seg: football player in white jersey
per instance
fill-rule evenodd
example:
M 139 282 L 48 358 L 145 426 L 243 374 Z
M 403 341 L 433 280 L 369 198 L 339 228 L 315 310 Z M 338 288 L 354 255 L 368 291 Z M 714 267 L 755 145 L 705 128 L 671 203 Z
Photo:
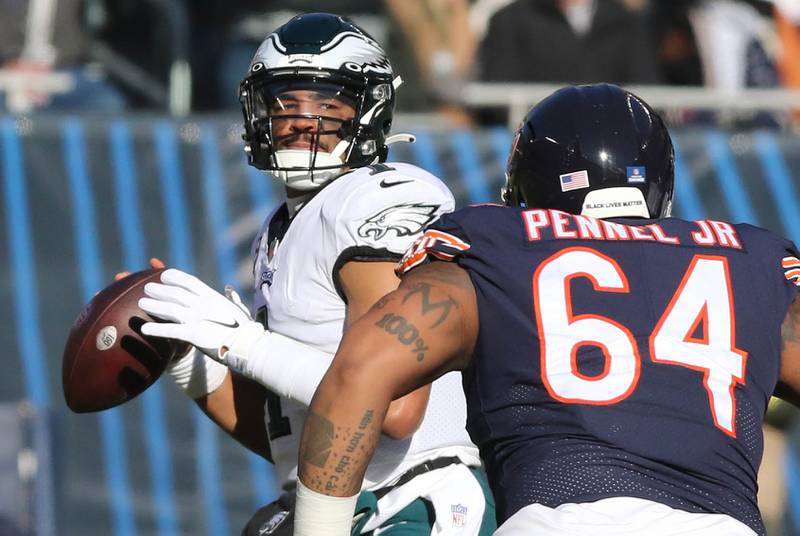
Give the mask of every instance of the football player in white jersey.
M 398 284 L 394 271 L 395 263 L 428 223 L 455 208 L 452 194 L 438 178 L 410 164 L 385 162 L 390 142 L 410 139 L 408 135 L 389 136 L 398 81 L 381 47 L 361 29 L 342 17 L 319 13 L 297 16 L 263 40 L 239 89 L 245 120 L 245 147 L 250 165 L 269 172 L 285 183 L 287 198 L 265 221 L 254 245 L 255 320 L 232 290 L 223 296 L 194 277 L 174 269 L 163 272 L 161 282 L 147 285 L 140 307 L 167 322 L 144 324 L 143 333 L 189 341 L 197 350 L 171 365 L 169 375 L 225 430 L 250 449 L 273 461 L 283 489 L 290 493 L 261 511 L 246 527 L 245 534 L 289 534 L 292 529 L 292 493 L 297 485 L 297 458 L 300 434 L 313 393 L 331 362 L 344 330 Z M 459 375 L 449 375 L 394 402 L 382 426 L 384 437 L 368 472 L 352 527 L 353 534 L 490 534 L 495 527 L 494 505 L 480 466 L 478 452 L 465 431 L 466 408 Z M 408 333 L 408 351 L 413 354 L 426 350 Z

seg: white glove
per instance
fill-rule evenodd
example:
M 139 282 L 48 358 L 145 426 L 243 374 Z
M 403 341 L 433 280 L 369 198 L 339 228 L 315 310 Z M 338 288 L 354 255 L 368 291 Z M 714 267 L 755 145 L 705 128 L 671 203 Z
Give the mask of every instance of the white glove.
M 315 390 L 331 363 L 334 356 L 278 333 L 266 331 L 261 324 L 253 320 L 236 292 L 226 286 L 226 297 L 212 289 L 195 277 L 176 269 L 168 269 L 161 274 L 161 283 L 147 283 L 143 289 L 147 297 L 139 299 L 139 307 L 146 312 L 168 322 L 147 322 L 142 327 L 142 334 L 177 339 L 191 343 L 214 361 L 193 360 L 188 356 L 182 360 L 171 373 L 181 387 L 194 398 L 211 392 L 224 378 L 225 374 L 213 366 L 218 362 L 260 383 L 278 395 L 309 405 Z
M 213 359 L 226 363 L 220 358 L 232 346 L 251 346 L 265 331 L 262 325 L 254 320 L 236 292 L 230 287 L 226 288 L 227 297 L 214 290 L 196 277 L 176 269 L 167 269 L 161 275 L 161 283 L 147 283 L 144 288 L 145 297 L 139 300 L 138 305 L 143 311 L 168 322 L 147 322 L 140 328 L 145 335 L 175 339 L 190 343 Z

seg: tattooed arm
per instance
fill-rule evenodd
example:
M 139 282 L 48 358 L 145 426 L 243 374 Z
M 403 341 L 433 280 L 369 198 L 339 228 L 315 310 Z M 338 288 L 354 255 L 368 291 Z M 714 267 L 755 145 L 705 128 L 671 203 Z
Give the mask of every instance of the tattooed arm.
M 366 468 L 379 439 L 381 424 L 391 400 L 410 392 L 451 370 L 464 368 L 469 362 L 478 332 L 478 315 L 474 287 L 466 272 L 455 264 L 437 262 L 417 269 L 407 275 L 397 290 L 384 297 L 346 332 L 333 363 L 315 394 L 302 436 L 299 458 L 299 477 L 304 486 L 313 492 L 336 497 L 353 496 L 359 492 Z M 299 496 L 298 516 L 314 515 Z
M 389 262 L 367 262 L 351 261 L 344 264 L 339 273 L 339 281 L 347 299 L 346 320 L 347 329 L 385 295 L 398 288 L 400 281 L 395 274 L 394 269 L 397 263 Z M 429 384 L 399 399 L 393 401 L 383 422 L 382 431 L 385 435 L 393 439 L 402 439 L 411 435 L 417 430 L 424 416 L 430 392 Z
M 775 391 L 775 395 L 796 406 L 800 407 L 800 297 L 793 302 L 788 311 L 781 327 L 782 342 L 780 376 Z

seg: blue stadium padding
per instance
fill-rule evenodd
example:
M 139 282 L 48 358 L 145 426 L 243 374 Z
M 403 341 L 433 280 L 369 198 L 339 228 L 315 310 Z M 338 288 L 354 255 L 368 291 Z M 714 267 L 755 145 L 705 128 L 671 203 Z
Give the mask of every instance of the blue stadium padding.
M 798 194 L 789 169 L 783 157 L 773 134 L 764 132 L 755 134 L 755 144 L 761 163 L 769 190 L 777 205 L 778 212 L 786 235 L 797 244 L 800 239 L 800 215 L 797 208 L 798 202 Z
M 36 281 L 36 262 L 30 226 L 31 222 L 28 207 L 28 200 L 20 141 L 13 120 L 5 118 L 0 125 L 2 132 L 2 150 L 5 214 L 11 277 L 10 284 L 13 294 L 18 351 L 23 371 L 27 397 L 42 411 L 50 406 L 49 389 L 45 364 L 45 353 L 40 324 L 38 285 Z
M 232 244 L 226 233 L 229 221 L 228 212 L 228 205 L 225 192 L 223 171 L 220 159 L 219 148 L 215 138 L 215 131 L 212 126 L 203 125 L 200 136 L 203 174 L 203 189 L 206 219 L 208 223 L 210 234 L 213 238 L 214 250 L 216 254 L 216 264 L 218 273 L 223 284 L 231 284 L 235 275 L 235 257 Z
M 800 530 L 800 467 L 796 455 L 793 453 L 797 451 L 791 446 L 796 444 L 796 440 L 789 440 L 790 448 L 786 449 L 783 460 L 785 469 L 785 479 L 787 491 L 788 516 L 793 528 L 792 534 L 797 534 Z
M 61 117 L 36 114 L 22 118 L 0 118 L 0 213 L 4 227 L 0 241 L 9 259 L 0 263 L 0 280 L 8 294 L 7 308 L 15 318 L 4 328 L 20 365 L 9 367 L 19 395 L 31 398 L 37 406 L 59 405 L 59 382 L 51 380 L 51 353 L 58 350 L 73 318 L 51 318 L 49 298 L 60 283 L 46 278 L 36 254 L 52 240 L 52 229 L 63 230 L 76 246 L 56 249 L 61 256 L 46 262 L 75 268 L 81 291 L 64 310 L 76 310 L 120 268 L 138 268 L 140 260 L 127 267 L 129 258 L 142 258 L 158 237 L 133 237 L 132 227 L 148 226 L 151 219 L 162 222 L 165 260 L 188 271 L 194 271 L 193 245 L 217 235 L 206 213 L 201 165 L 191 184 L 182 185 L 181 151 L 201 159 L 201 139 L 179 137 L 178 126 L 167 118 L 135 119 L 137 126 L 127 117 L 130 140 L 113 142 L 111 131 L 125 128 L 111 125 L 116 118 L 80 117 L 86 136 L 74 123 L 67 128 Z M 159 485 L 148 472 L 133 481 L 133 461 L 153 448 L 152 444 L 124 441 L 130 411 L 106 412 L 98 420 L 75 420 L 71 433 L 96 438 L 96 447 L 72 453 L 64 462 L 67 476 L 94 462 L 103 471 L 96 484 L 102 496 L 80 497 L 82 480 L 67 479 L 53 491 L 79 496 L 80 509 L 96 519 L 79 519 L 65 514 L 55 522 L 59 530 L 72 535 L 79 525 L 86 536 L 157 533 L 157 527 L 172 527 L 166 501 L 155 497 L 172 486 L 177 533 L 214 533 L 211 507 L 227 508 L 228 518 L 272 497 L 256 498 L 250 482 L 240 482 L 238 487 L 206 485 L 226 477 L 224 453 L 208 446 L 220 440 L 215 425 L 190 402 L 169 396 L 163 385 L 159 388 L 166 415 L 184 418 L 178 423 L 168 419 L 164 460 L 189 469 L 168 475 Z M 795 165 L 800 149 L 791 134 L 736 132 L 749 150 L 739 153 L 730 146 L 729 132 L 674 129 L 674 140 L 681 146 L 676 163 L 676 215 L 690 219 L 714 216 L 754 222 L 765 210 L 775 214 L 763 222 L 798 242 L 800 215 L 794 210 L 800 188 L 800 172 Z M 457 173 L 464 160 L 458 149 L 474 151 L 487 177 L 494 181 L 505 165 L 512 134 L 504 128 L 473 130 L 469 136 L 469 147 L 453 148 L 446 139 L 451 133 L 441 126 L 417 132 L 418 142 L 402 153 L 412 162 L 445 178 L 460 197 L 459 206 L 470 196 L 468 178 Z M 229 182 L 222 183 L 231 204 L 264 217 L 277 199 L 279 185 L 251 167 L 243 177 L 241 158 L 232 158 L 233 149 L 223 144 L 218 131 L 219 147 Z M 124 197 L 133 211 L 129 180 L 136 184 L 140 198 L 139 225 L 122 223 L 131 217 L 120 202 L 120 213 L 110 216 L 120 230 L 110 230 L 121 242 L 107 253 L 100 244 L 87 247 L 86 242 L 98 240 L 94 230 L 109 236 L 100 217 L 108 212 L 98 194 L 110 188 L 112 197 Z M 786 520 L 789 532 L 800 532 L 800 454 L 787 461 L 788 502 Z M 58 200 L 64 205 L 38 213 L 40 186 L 51 172 L 66 179 L 62 195 L 43 199 L 47 206 Z M 206 121 L 216 129 L 228 129 L 235 117 L 190 118 L 186 121 Z M 152 178 L 156 193 L 155 202 L 148 202 L 143 195 Z M 131 425 L 146 427 L 145 408 L 142 413 Z M 38 154 L 55 155 L 56 160 L 36 160 Z M 228 216 L 239 217 L 231 205 L 227 205 Z M 159 472 L 156 460 L 145 471 Z M 140 445 L 143 452 L 135 454 L 133 444 Z M 124 265 L 116 255 L 118 250 L 126 260 Z M 186 451 L 174 449 L 179 441 Z M 796 447 L 799 435 L 789 441 Z M 101 510 L 91 506 L 101 500 Z
M 53 437 L 53 423 L 48 411 L 37 410 L 32 423 L 33 428 L 32 435 L 37 457 L 39 461 L 35 480 L 34 529 L 36 535 L 53 535 L 57 534 L 55 514 L 55 494 L 53 448 L 54 444 Z
M 246 168 L 246 173 L 252 205 L 252 210 L 263 218 L 265 218 L 277 203 L 272 194 L 272 190 L 270 186 L 270 182 L 276 180 L 264 172 L 250 166 L 244 160 L 243 164 Z
M 735 161 L 730 151 L 728 136 L 718 131 L 712 131 L 705 136 L 706 147 L 716 172 L 719 188 L 730 211 L 733 223 L 745 222 L 753 224 L 758 224 L 758 219 L 749 201 L 748 195 L 737 169 Z
M 236 257 L 232 241 L 227 232 L 229 225 L 225 186 L 225 178 L 216 136 L 216 130 L 210 125 L 205 124 L 201 131 L 201 141 L 203 164 L 204 198 L 211 227 L 211 233 L 214 239 L 217 269 L 223 284 L 236 284 Z M 248 450 L 247 457 L 250 468 L 251 483 L 256 497 L 268 497 L 273 486 L 267 477 L 271 472 L 267 461 Z M 261 506 L 274 499 L 274 497 L 259 506 Z M 243 290 L 237 287 L 237 293 Z
M 694 183 L 694 179 L 688 170 L 679 145 L 676 139 L 673 137 L 673 144 L 675 152 L 675 189 L 673 203 L 673 207 L 677 215 L 684 219 L 693 220 L 698 220 L 706 217 L 706 212 L 702 205 Z
M 180 150 L 175 135 L 173 123 L 165 121 L 159 121 L 154 126 L 154 137 L 166 223 L 165 228 L 167 235 L 167 241 L 174 266 L 184 270 L 193 271 L 194 263 L 191 247 L 192 238 L 187 207 L 183 192 L 183 174 L 179 156 Z
M 434 140 L 429 131 L 420 131 L 413 134 L 416 138 L 415 143 L 410 144 L 411 153 L 414 160 L 414 164 L 445 181 L 439 161 Z M 452 187 L 452 183 L 448 183 Z
M 506 128 L 497 127 L 489 130 L 488 133 L 493 150 L 495 154 L 495 158 L 502 175 L 504 176 L 513 138 L 513 134 Z
M 251 210 L 264 219 L 278 202 L 274 197 L 269 182 L 276 180 L 269 175 L 249 165 L 243 160 L 246 170 L 251 200 Z M 263 481 L 259 483 L 254 480 L 254 490 L 253 505 L 255 510 L 267 504 L 276 499 L 279 485 L 276 481 L 274 465 L 267 463 L 263 477 Z M 246 292 L 250 298 L 251 292 L 249 287 Z
M 116 120 L 111 125 L 109 131 L 112 164 L 115 189 L 116 213 L 122 241 L 123 267 L 127 270 L 138 270 L 147 266 L 147 262 L 144 232 L 140 217 L 140 208 L 136 167 L 130 132 L 127 122 L 123 120 Z M 170 449 L 163 446 L 170 444 L 164 416 L 166 412 L 162 398 L 160 382 L 156 382 L 141 397 L 143 407 L 142 416 L 146 433 L 144 434 L 150 463 L 150 476 L 152 487 L 152 501 L 155 514 L 158 534 L 162 536 L 178 535 L 178 529 Z
M 498 200 L 490 194 L 482 164 L 478 156 L 478 146 L 474 141 L 471 132 L 465 129 L 459 129 L 452 133 L 449 140 L 454 150 L 461 176 L 466 184 L 470 203 L 480 203 Z
M 73 221 L 83 300 L 87 304 L 98 291 L 108 284 L 102 274 L 102 261 L 97 245 L 98 230 L 96 225 L 95 206 L 86 161 L 84 133 L 82 125 L 77 119 L 71 118 L 65 121 L 62 127 L 63 147 L 73 209 Z M 112 517 L 115 536 L 134 536 L 136 532 L 127 468 L 127 452 L 124 429 L 118 409 L 111 409 L 99 413 L 106 479 L 111 496 Z
M 154 125 L 154 133 L 162 190 L 171 264 L 190 273 L 194 271 L 195 262 L 191 249 L 192 238 L 183 189 L 183 173 L 179 158 L 180 152 L 175 135 L 174 125 L 170 122 L 161 120 Z M 206 523 L 206 529 L 209 535 L 227 534 L 227 521 L 220 483 L 222 478 L 219 463 L 219 452 L 215 425 L 193 404 L 192 412 L 197 432 L 196 440 L 197 466 L 200 491 L 202 495 L 203 503 L 202 508 Z

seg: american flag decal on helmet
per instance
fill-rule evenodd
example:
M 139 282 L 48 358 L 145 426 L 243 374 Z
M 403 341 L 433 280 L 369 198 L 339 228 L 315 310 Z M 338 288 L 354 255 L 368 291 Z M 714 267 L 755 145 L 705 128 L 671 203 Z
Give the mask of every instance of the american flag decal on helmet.
M 782 259 L 782 266 L 786 279 L 793 282 L 796 286 L 800 286 L 800 259 L 793 256 L 787 256 Z
M 444 261 L 452 261 L 460 252 L 467 251 L 471 246 L 456 236 L 440 231 L 431 229 L 425 232 L 422 236 L 417 239 L 407 251 L 395 270 L 399 276 L 407 272 L 414 267 L 419 265 L 424 262 L 428 255 L 430 255 Z

